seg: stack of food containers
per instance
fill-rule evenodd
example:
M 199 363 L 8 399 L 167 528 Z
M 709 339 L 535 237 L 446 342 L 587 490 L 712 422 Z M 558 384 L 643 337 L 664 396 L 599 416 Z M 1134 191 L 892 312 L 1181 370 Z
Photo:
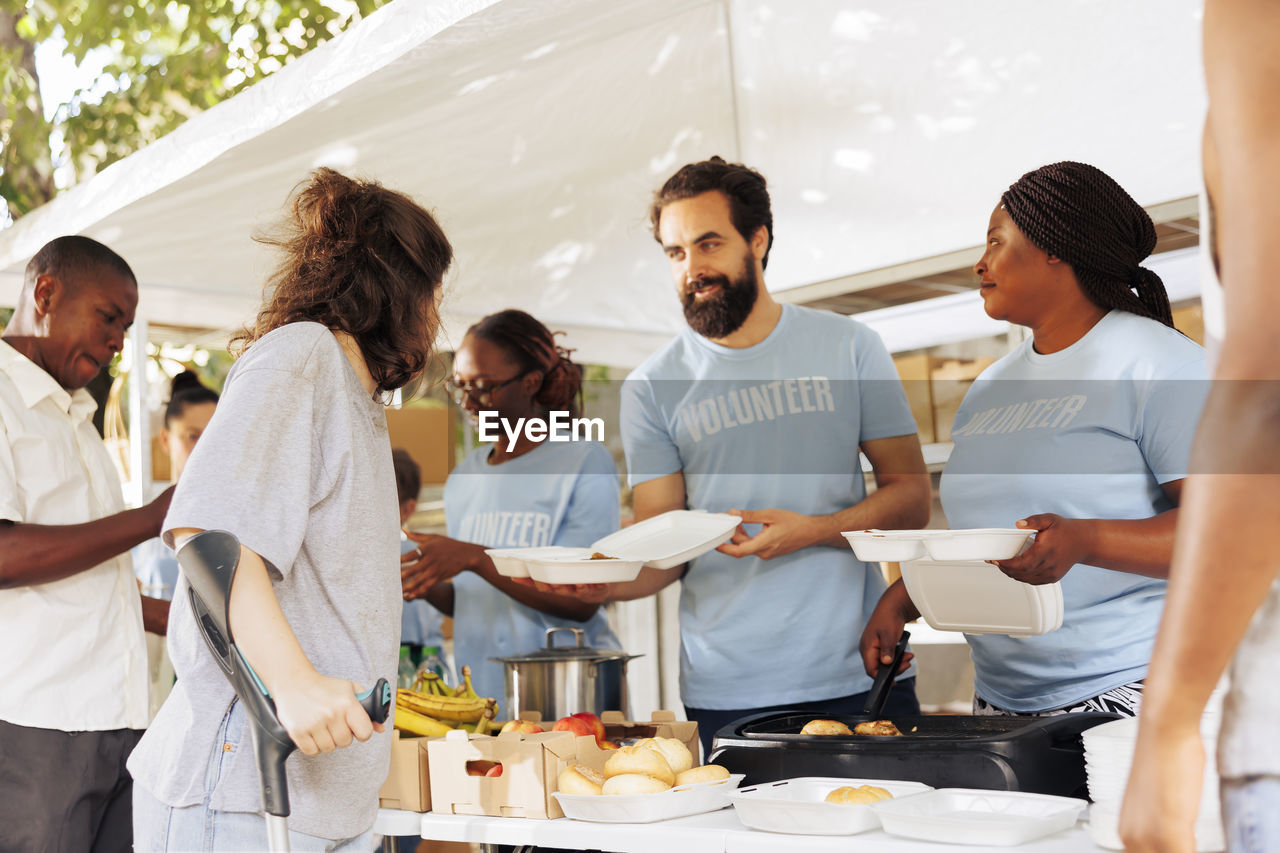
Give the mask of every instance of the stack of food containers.
M 1118 832 L 1119 815 L 1136 745 L 1139 723 L 1138 718 L 1126 718 L 1089 729 L 1082 733 L 1089 793 L 1094 805 L 1090 806 L 1089 823 L 1091 837 L 1099 846 L 1113 850 L 1123 850 L 1123 845 Z M 1196 847 L 1197 851 L 1220 851 L 1226 848 L 1220 812 L 1219 782 L 1214 759 L 1221 716 L 1224 688 L 1220 685 L 1211 698 L 1201 719 L 1201 733 L 1205 743 L 1206 761 L 1200 806 L 1195 825 Z

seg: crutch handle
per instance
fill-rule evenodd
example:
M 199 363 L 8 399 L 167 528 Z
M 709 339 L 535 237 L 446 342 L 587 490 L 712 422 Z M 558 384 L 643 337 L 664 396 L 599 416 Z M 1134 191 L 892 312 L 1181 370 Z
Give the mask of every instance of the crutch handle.
M 391 686 L 386 678 L 379 678 L 374 687 L 361 693 L 357 694 L 357 699 L 368 714 L 373 723 L 384 723 L 388 717 L 392 698 Z

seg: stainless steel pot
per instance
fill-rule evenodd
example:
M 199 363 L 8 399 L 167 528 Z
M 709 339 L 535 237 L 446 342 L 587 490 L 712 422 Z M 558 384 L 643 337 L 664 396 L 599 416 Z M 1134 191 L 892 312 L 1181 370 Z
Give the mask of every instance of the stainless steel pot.
M 639 656 L 613 650 L 597 650 L 584 646 L 584 631 L 576 628 L 559 627 L 546 630 L 545 647 L 522 655 L 490 659 L 504 664 L 506 695 L 504 716 L 515 720 L 521 712 L 535 710 L 540 712 L 544 721 L 552 721 L 578 712 L 590 712 L 598 715 L 605 710 L 619 710 L 628 715 L 630 711 L 626 679 L 627 661 Z M 555 647 L 554 638 L 557 632 L 571 632 L 575 637 L 575 646 Z

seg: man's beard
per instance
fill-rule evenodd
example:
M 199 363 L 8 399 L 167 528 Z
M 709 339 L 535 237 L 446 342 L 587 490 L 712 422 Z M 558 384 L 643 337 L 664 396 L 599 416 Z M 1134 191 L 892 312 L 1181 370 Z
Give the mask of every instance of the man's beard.
M 719 292 L 705 299 L 697 299 L 697 288 L 690 288 L 682 294 L 683 312 L 688 325 L 698 334 L 711 339 L 721 339 L 738 330 L 746 320 L 754 306 L 758 293 L 758 281 L 754 265 L 747 261 L 741 274 L 731 282 L 725 275 L 707 276 L 698 281 L 703 286 L 719 285 Z

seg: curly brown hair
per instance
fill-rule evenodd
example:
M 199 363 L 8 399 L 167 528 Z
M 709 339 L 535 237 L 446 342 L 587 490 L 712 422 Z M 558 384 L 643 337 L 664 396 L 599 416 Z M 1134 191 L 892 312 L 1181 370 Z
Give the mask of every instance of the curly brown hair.
M 422 372 L 431 355 L 438 322 L 436 299 L 454 251 L 435 217 L 405 194 L 384 188 L 377 182 L 349 178 L 329 168 L 319 168 L 292 193 L 288 216 L 274 232 L 254 236 L 256 241 L 281 250 L 283 256 L 264 287 L 264 305 L 254 321 L 231 339 L 237 355 L 271 331 L 292 322 L 311 321 L 351 335 L 359 346 L 380 394 L 400 388 Z

